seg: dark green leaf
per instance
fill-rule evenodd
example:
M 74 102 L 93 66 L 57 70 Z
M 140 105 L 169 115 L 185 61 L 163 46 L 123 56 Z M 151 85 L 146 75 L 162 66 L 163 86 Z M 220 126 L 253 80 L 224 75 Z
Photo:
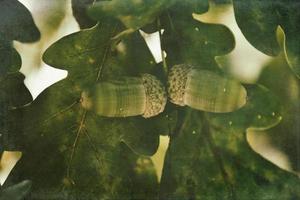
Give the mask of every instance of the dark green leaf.
M 0 3 L 0 16 L 1 20 L 0 25 L 0 36 L 7 40 L 18 40 L 22 42 L 32 42 L 38 40 L 40 37 L 40 33 L 36 26 L 35 26 L 34 22 L 30 13 L 25 6 L 22 5 L 19 1 L 15 0 L 2 0 Z
M 87 6 L 93 3 L 95 1 L 93 0 L 72 0 L 72 6 L 73 14 L 77 21 L 81 29 L 83 29 L 91 27 L 95 25 L 96 25 L 97 22 L 88 17 L 88 16 L 86 12 L 87 10 Z
M 276 38 L 276 31 L 278 24 L 278 17 L 275 5 L 275 1 L 265 1 L 255 0 L 251 1 L 243 0 L 233 0 L 234 9 L 235 13 L 236 20 L 241 30 L 250 43 L 256 47 L 259 50 L 268 55 L 273 56 L 279 54 L 280 48 Z
M 15 185 L 8 187 L 4 189 L 0 189 L 0 200 L 22 200 L 27 196 L 30 191 L 32 183 L 31 181 L 25 180 Z
M 38 40 L 40 36 L 40 32 L 35 25 L 31 15 L 27 8 L 18 1 L 16 0 L 2 0 L 0 3 L 0 16 L 1 20 L 0 25 L 0 120 L 0 153 L 5 150 L 15 150 L 19 148 L 17 144 L 19 139 L 22 128 L 19 124 L 22 116 L 14 115 L 16 108 L 32 102 L 32 98 L 28 90 L 23 83 L 25 77 L 19 72 L 17 72 L 21 66 L 21 57 L 13 47 L 12 40 L 18 40 L 22 42 L 32 42 Z
M 44 56 L 46 62 L 55 67 L 63 67 L 69 71 L 69 80 L 74 82 L 68 86 L 65 84 L 65 88 L 69 87 L 73 88 L 71 98 L 74 102 L 81 97 L 81 92 L 86 88 L 92 88 L 95 84 L 97 79 L 117 79 L 117 77 L 127 75 L 138 75 L 141 73 L 149 73 L 155 69 L 155 63 L 144 41 L 138 33 L 131 35 L 131 37 L 122 41 L 111 51 L 110 38 L 107 29 L 104 27 L 97 26 L 92 29 L 82 31 L 66 37 L 61 40 L 47 50 Z M 140 137 L 132 137 L 128 136 L 130 139 L 139 141 L 147 141 L 151 148 L 143 152 L 147 154 L 152 154 L 155 150 L 158 144 L 158 132 L 156 132 L 155 127 L 151 128 L 152 124 L 151 120 L 145 120 L 140 117 L 134 117 L 132 118 L 120 119 L 100 118 L 107 127 L 108 132 L 113 127 L 120 127 L 116 130 L 130 130 L 133 132 L 128 131 L 129 134 L 135 133 L 145 138 L 145 140 L 137 139 Z M 140 124 L 143 128 L 147 123 L 150 129 L 142 131 L 142 128 L 137 128 Z M 115 28 L 108 25 L 111 29 L 115 30 Z M 127 144 L 132 142 L 124 140 Z M 103 37 L 98 37 L 101 32 Z M 68 106 L 71 102 L 70 102 L 64 106 Z M 146 132 L 153 132 L 150 134 Z
M 117 44 L 110 38 L 120 30 L 117 25 L 102 23 L 90 29 L 81 31 L 65 37 L 51 46 L 44 55 L 44 60 L 52 66 L 68 70 L 68 79 L 50 87 L 29 106 L 20 111 L 19 115 L 23 115 L 26 126 L 23 130 L 23 136 L 21 142 L 24 157 L 11 176 L 18 179 L 29 176 L 33 181 L 33 188 L 32 197 L 40 195 L 42 191 L 48 191 L 46 198 L 54 194 L 66 198 L 82 198 L 115 199 L 123 198 L 132 199 L 155 199 L 157 187 L 157 182 L 155 172 L 150 159 L 136 154 L 150 155 L 154 154 L 158 146 L 159 134 L 169 131 L 170 120 L 166 120 L 166 114 L 162 114 L 149 120 L 140 117 L 116 118 L 99 117 L 92 111 L 86 111 L 81 105 L 81 91 L 91 88 L 99 81 L 107 79 L 115 79 L 125 75 L 136 76 L 142 73 L 157 71 L 157 67 L 144 41 L 137 32 Z M 38 172 L 34 169 L 38 167 Z
M 290 0 L 286 2 L 280 2 L 279 0 L 279 4 L 278 9 L 281 17 L 280 20 L 280 24 L 284 31 L 285 35 L 285 44 L 284 49 L 287 61 L 291 68 L 297 76 L 299 79 L 300 77 L 300 27 L 299 23 L 300 17 L 299 11 L 300 7 L 300 1 Z
M 0 81 L 10 72 L 14 72 L 18 71 L 21 65 L 21 58 L 20 56 L 14 48 L 12 48 L 12 45 L 10 41 L 0 40 Z
M 22 127 L 19 123 L 22 116 L 12 114 L 15 112 L 16 108 L 22 106 L 31 102 L 32 98 L 28 90 L 25 86 L 23 82 L 25 77 L 20 73 L 15 73 L 11 74 L 0 81 L 0 120 L 1 118 L 0 125 L 0 153 L 4 150 L 17 150 L 18 148 L 17 141 L 21 135 Z
M 285 152 L 289 159 L 293 170 L 300 171 L 300 164 L 299 160 L 300 150 L 299 148 L 300 140 L 299 134 L 300 126 L 299 122 L 300 118 L 300 82 L 297 78 L 291 71 L 288 67 L 283 55 L 281 55 L 268 64 L 264 70 L 259 80 L 259 82 L 265 85 L 273 91 L 279 99 L 282 105 L 282 122 L 277 126 L 267 131 L 268 135 L 270 135 L 270 140 L 276 147 Z
M 232 34 L 228 28 L 222 25 L 212 24 L 208 24 L 197 21 L 192 18 L 192 13 L 187 11 L 180 13 L 178 10 L 182 8 L 178 6 L 170 9 L 162 19 L 162 26 L 165 30 L 162 39 L 163 48 L 167 54 L 167 62 L 170 66 L 177 64 L 184 63 L 211 70 L 219 70 L 214 58 L 218 55 L 223 55 L 229 53 L 234 48 L 235 42 Z
M 127 28 L 135 30 L 154 21 L 163 9 L 173 2 L 172 1 L 162 0 L 149 1 L 145 0 L 136 1 L 134 0 L 114 0 L 110 1 L 103 1 L 97 2 L 92 5 L 88 11 L 91 17 L 97 20 L 101 20 L 106 16 L 118 18 Z
M 240 0 L 234 0 L 233 3 L 237 22 L 243 33 L 250 43 L 262 52 L 273 56 L 279 54 L 279 45 L 277 41 L 276 34 L 277 27 L 280 25 L 283 29 L 285 34 L 285 40 L 284 49 L 289 65 L 297 76 L 300 77 L 300 65 L 299 61 L 300 53 L 300 27 L 299 23 L 300 17 L 299 13 L 300 5 L 299 1 L 292 0 L 282 1 L 278 0 L 272 1 L 264 1 L 256 0 L 252 1 Z
M 171 139 L 169 148 L 166 157 L 161 184 L 160 195 L 160 199 L 253 199 L 296 199 L 300 197 L 300 181 L 298 177 L 282 170 L 261 157 L 252 150 L 247 142 L 246 134 L 242 132 L 229 130 L 225 128 L 220 130 L 213 129 L 199 112 L 188 110 L 176 136 Z
M 17 52 L 12 46 L 12 41 L 4 40 L 2 37 L 0 40 L 0 120 L 0 153 L 5 150 L 14 150 L 18 149 L 17 142 L 21 127 L 18 125 L 20 117 L 16 116 L 12 117 L 12 114 L 17 107 L 20 107 L 31 102 L 32 98 L 30 93 L 23 83 L 25 76 L 19 72 L 17 72 L 21 65 L 21 60 L 20 56 Z

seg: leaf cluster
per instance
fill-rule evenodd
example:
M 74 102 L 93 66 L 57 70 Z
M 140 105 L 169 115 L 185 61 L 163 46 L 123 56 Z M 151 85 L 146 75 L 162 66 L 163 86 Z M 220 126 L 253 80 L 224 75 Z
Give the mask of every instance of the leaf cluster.
M 72 0 L 73 12 L 82 30 L 63 37 L 47 49 L 42 59 L 51 66 L 68 71 L 68 77 L 48 88 L 28 106 L 17 108 L 28 103 L 28 92 L 23 84 L 23 78 L 18 72 L 11 77 L 10 70 L 17 70 L 21 64 L 20 57 L 11 45 L 13 39 L 28 43 L 37 40 L 39 35 L 29 12 L 16 1 L 3 0 L 0 4 L 6 20 L 0 22 L 0 30 L 1 43 L 0 110 L 1 119 L 0 130 L 2 134 L 0 150 L 18 150 L 23 152 L 23 157 L 7 180 L 7 186 L 0 191 L 0 198 L 22 199 L 33 183 L 26 199 L 244 199 L 248 197 L 255 199 L 300 199 L 300 181 L 296 176 L 281 169 L 263 158 L 252 150 L 247 141 L 246 134 L 247 130 L 271 130 L 287 116 L 281 105 L 283 100 L 263 85 L 245 85 L 248 95 L 247 103 L 244 107 L 234 112 L 221 114 L 198 111 L 187 107 L 180 107 L 168 103 L 164 112 L 150 119 L 145 119 L 140 116 L 121 118 L 111 118 L 99 116 L 82 106 L 82 92 L 92 88 L 99 82 L 126 76 L 137 76 L 143 73 L 153 74 L 166 84 L 167 71 L 174 65 L 184 63 L 225 76 L 229 76 L 221 70 L 215 61 L 215 57 L 227 54 L 234 49 L 235 41 L 232 33 L 226 26 L 218 24 L 209 24 L 193 19 L 193 13 L 203 13 L 208 11 L 209 5 L 207 0 L 153 0 L 118 0 L 106 1 Z M 286 35 L 285 52 L 297 75 L 298 42 L 299 32 L 295 25 L 298 14 L 291 8 L 297 4 L 289 0 L 288 6 L 268 1 L 249 1 L 234 0 L 233 3 L 238 24 L 249 42 L 265 53 L 272 55 L 280 51 L 274 33 L 278 24 L 282 26 Z M 164 164 L 162 179 L 158 182 L 153 164 L 149 156 L 153 155 L 159 147 L 159 135 L 169 135 L 170 141 Z M 161 49 L 167 54 L 162 63 L 156 63 L 144 40 L 139 33 L 139 29 L 152 33 L 158 31 L 161 39 Z M 266 9 L 270 5 L 274 10 Z M 26 179 L 31 180 L 15 184 Z M 280 12 L 280 17 L 273 17 Z M 19 193 L 15 198 L 10 196 Z

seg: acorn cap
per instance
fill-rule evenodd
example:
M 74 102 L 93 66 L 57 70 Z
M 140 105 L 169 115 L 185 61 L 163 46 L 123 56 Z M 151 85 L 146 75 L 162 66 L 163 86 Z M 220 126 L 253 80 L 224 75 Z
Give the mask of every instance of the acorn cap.
M 144 114 L 142 115 L 144 118 L 148 118 L 157 115 L 163 111 L 165 107 L 167 101 L 167 97 L 165 89 L 163 85 L 155 76 L 148 74 L 143 74 L 141 77 L 145 89 L 146 97 L 146 104 Z
M 168 95 L 172 103 L 182 106 L 185 106 L 184 99 L 186 85 L 188 77 L 188 73 L 191 71 L 193 67 L 190 65 L 180 64 L 178 65 L 174 65 L 169 72 L 168 77 Z

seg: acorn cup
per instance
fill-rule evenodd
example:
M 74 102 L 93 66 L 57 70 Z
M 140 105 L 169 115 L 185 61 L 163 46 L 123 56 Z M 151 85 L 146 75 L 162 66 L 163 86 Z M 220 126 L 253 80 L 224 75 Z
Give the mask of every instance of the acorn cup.
M 97 114 L 101 116 L 112 117 L 125 117 L 141 115 L 145 118 L 153 117 L 157 115 L 163 111 L 167 101 L 166 91 L 163 85 L 155 76 L 148 74 L 143 74 L 139 77 L 123 77 L 119 80 L 113 80 L 105 82 L 101 82 L 96 85 L 93 91 L 89 92 L 86 91 L 82 93 L 82 98 L 81 103 L 84 108 L 88 110 L 94 110 Z
M 238 81 L 231 79 L 223 77 L 213 72 L 206 70 L 201 70 L 194 67 L 190 65 L 180 64 L 172 67 L 169 73 L 168 78 L 168 95 L 171 102 L 178 105 L 183 106 L 187 105 L 188 106 L 195 109 L 210 112 L 218 113 L 222 113 L 231 112 L 240 108 L 246 104 L 247 93 L 245 89 Z

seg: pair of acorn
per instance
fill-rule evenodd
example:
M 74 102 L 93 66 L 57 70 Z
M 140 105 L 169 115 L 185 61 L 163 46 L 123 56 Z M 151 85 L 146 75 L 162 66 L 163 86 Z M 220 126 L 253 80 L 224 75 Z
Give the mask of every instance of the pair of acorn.
M 168 96 L 172 103 L 182 106 L 186 105 L 192 108 L 203 111 L 219 113 L 231 112 L 240 108 L 246 103 L 247 94 L 245 89 L 238 81 L 223 77 L 215 73 L 205 70 L 201 70 L 189 65 L 181 64 L 172 67 L 168 75 L 167 93 L 164 86 L 155 76 L 148 74 L 143 74 L 139 77 L 125 77 L 120 80 L 115 80 L 98 83 L 91 93 L 83 92 L 82 99 L 82 106 L 87 109 L 93 109 L 99 115 L 109 117 L 124 117 L 141 115 L 146 118 L 155 116 L 164 111 Z

